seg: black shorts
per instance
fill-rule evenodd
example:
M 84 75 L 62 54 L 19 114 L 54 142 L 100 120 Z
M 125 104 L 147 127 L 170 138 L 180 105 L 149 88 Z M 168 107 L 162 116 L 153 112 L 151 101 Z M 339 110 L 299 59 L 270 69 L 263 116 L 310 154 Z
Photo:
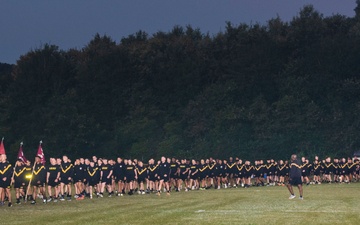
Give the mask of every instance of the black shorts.
M 45 186 L 45 180 L 32 180 L 31 183 L 32 186 L 43 187 Z
M 207 176 L 207 174 L 206 173 L 202 173 L 200 172 L 199 176 L 200 180 L 202 180 L 206 178 Z
M 159 180 L 164 180 L 164 182 L 168 182 L 169 180 L 169 176 L 159 175 Z
M 1 180 L 0 183 L 0 188 L 10 188 L 10 179 L 6 179 L 8 180 L 6 181 Z
M 190 179 L 195 180 L 199 177 L 197 173 L 193 175 L 191 173 L 190 175 Z
M 127 175 L 126 178 L 126 182 L 128 183 L 134 181 L 135 179 L 134 175 L 130 174 L 132 175 Z
M 176 173 L 171 173 L 169 177 L 172 179 L 176 179 L 177 177 Z
M 124 176 L 117 176 L 116 175 L 115 180 L 116 183 L 120 182 L 124 182 Z
M 106 185 L 111 185 L 112 183 L 112 179 L 111 178 L 103 177 L 102 178 L 101 183 L 106 183 Z
M 291 185 L 295 186 L 302 185 L 302 182 L 301 177 L 293 177 L 289 179 L 290 186 Z
M 185 174 L 180 174 L 180 179 L 184 181 L 188 178 L 188 174 L 187 173 Z
M 21 181 L 15 181 L 14 186 L 14 188 L 25 188 L 27 184 L 28 183 Z
M 73 179 L 74 183 L 81 182 L 83 182 L 84 178 L 83 176 L 75 176 Z
M 137 181 L 140 183 L 141 182 L 145 182 L 146 178 L 145 176 L 139 176 Z
M 66 185 L 69 184 L 71 184 L 71 179 L 70 181 L 68 177 L 61 177 L 60 183 L 62 183 Z
M 99 185 L 99 181 L 94 179 L 90 179 L 88 183 L 90 185 L 88 186 L 93 186 L 93 187 L 97 185 L 98 183 Z
M 149 180 L 154 182 L 158 179 L 155 177 L 155 174 L 150 174 L 149 176 Z
M 48 184 L 47 182 L 48 186 L 53 187 L 57 187 L 59 184 L 59 182 L 55 182 L 55 180 L 54 179 L 50 180 L 50 178 Z

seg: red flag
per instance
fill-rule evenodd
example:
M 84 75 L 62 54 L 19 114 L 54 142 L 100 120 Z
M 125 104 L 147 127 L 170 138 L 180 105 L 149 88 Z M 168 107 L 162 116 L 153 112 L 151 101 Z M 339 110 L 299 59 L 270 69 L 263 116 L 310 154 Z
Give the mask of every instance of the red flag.
M 20 146 L 17 158 L 19 159 L 24 163 L 28 162 L 27 161 L 27 160 L 24 155 L 22 145 L 23 147 L 23 141 L 22 143 L 21 141 Z
M 2 138 L 0 145 L 0 154 L 6 154 L 5 151 L 4 145 L 3 142 L 4 138 Z
M 42 147 L 42 142 L 41 140 L 38 148 L 37 155 L 35 156 L 38 156 L 41 160 L 41 162 L 44 166 L 45 164 L 45 160 L 46 162 Z

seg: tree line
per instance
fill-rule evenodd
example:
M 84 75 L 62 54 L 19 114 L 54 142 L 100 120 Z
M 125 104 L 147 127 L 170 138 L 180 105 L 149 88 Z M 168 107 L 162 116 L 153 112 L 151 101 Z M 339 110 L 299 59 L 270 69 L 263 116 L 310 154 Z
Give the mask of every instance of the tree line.
M 290 22 L 282 21 L 279 17 L 270 19 L 266 24 L 235 24 L 227 22 L 225 31 L 212 35 L 189 26 L 176 26 L 169 32 L 160 32 L 150 35 L 141 30 L 116 42 L 109 36 L 96 34 L 84 48 L 64 50 L 55 45 L 46 44 L 21 56 L 15 65 L 0 64 L 0 135 L 5 136 L 5 146 L 10 158 L 15 159 L 19 144 L 23 140 L 25 155 L 35 155 L 39 139 L 43 141 L 44 155 L 55 156 L 66 154 L 73 157 L 97 155 L 107 157 L 122 156 L 130 158 L 146 159 L 163 155 L 178 157 L 222 157 L 237 156 L 248 159 L 269 158 L 287 158 L 294 152 L 310 156 L 347 156 L 360 148 L 360 4 L 357 0 L 356 16 L 352 17 L 337 15 L 325 17 L 310 5 L 304 6 Z

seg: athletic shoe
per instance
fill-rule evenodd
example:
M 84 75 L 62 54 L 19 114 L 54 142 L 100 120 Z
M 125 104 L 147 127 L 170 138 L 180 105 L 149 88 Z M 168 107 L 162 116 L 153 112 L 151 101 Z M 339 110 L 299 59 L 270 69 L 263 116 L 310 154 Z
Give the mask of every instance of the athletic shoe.
M 58 202 L 58 199 L 56 197 L 53 201 L 54 203 Z
M 8 207 L 12 207 L 12 203 L 10 201 L 8 204 Z
M 298 198 L 301 200 L 303 200 L 303 197 L 301 196 Z
M 70 195 L 69 197 L 68 195 L 67 200 L 67 201 L 71 201 L 72 200 Z
M 17 199 L 16 204 L 21 204 L 20 199 Z
M 159 191 L 155 194 L 159 196 L 160 196 L 160 192 Z
M 31 200 L 31 204 L 34 204 L 32 205 L 36 204 L 36 202 L 34 199 L 32 202 Z
M 83 200 L 84 199 L 84 195 L 79 195 L 81 196 L 77 196 L 79 197 L 75 199 L 77 200 Z
M 64 197 L 62 195 L 60 198 L 60 201 L 65 201 Z
M 90 195 L 90 199 L 94 198 L 92 197 L 94 196 Z
M 47 200 L 45 198 L 41 201 L 43 201 L 43 203 L 47 203 Z
M 47 202 L 51 202 L 52 200 L 52 198 L 48 198 L 47 201 Z
M 297 196 L 294 195 L 290 195 L 289 199 L 293 199 Z
M 170 196 L 170 192 L 167 192 L 167 196 Z

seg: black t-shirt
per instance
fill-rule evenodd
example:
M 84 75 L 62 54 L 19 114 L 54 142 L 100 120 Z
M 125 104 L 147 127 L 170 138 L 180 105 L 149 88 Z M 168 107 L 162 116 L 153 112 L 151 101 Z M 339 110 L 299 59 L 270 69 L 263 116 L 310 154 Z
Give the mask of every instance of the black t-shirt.
M 13 170 L 11 168 L 11 164 L 7 163 L 9 162 L 3 162 L 5 163 L 0 163 L 0 176 L 1 180 L 6 177 L 8 181 L 11 178 Z
M 95 167 L 88 166 L 86 170 L 87 170 L 87 179 L 92 180 L 98 180 L 100 177 L 100 171 L 98 167 L 97 166 L 93 166 Z
M 42 180 L 40 181 L 45 180 L 46 176 L 46 170 L 45 166 L 41 163 L 36 163 L 34 167 L 33 174 L 33 180 Z
M 74 177 L 76 176 L 78 178 L 83 178 L 85 175 L 84 170 L 85 172 L 85 168 L 84 164 L 79 164 L 81 165 L 75 165 L 74 168 Z
M 116 163 L 114 167 L 114 172 L 113 170 L 115 177 L 120 178 L 121 178 L 125 177 L 125 173 L 126 169 L 124 168 L 126 168 L 124 163 L 123 162 L 121 163 Z
M 25 173 L 26 167 L 23 165 L 20 166 L 16 166 L 14 173 L 14 177 L 15 181 L 19 182 L 23 182 L 25 179 L 24 180 L 25 176 L 24 177 Z
M 58 165 L 50 165 L 49 167 L 48 165 L 47 172 L 48 174 L 49 172 L 49 180 L 55 180 L 57 177 L 59 171 L 60 173 L 60 166 Z
M 170 165 L 171 170 L 171 174 L 175 174 L 177 171 L 179 165 L 175 162 L 172 162 Z
M 64 178 L 72 177 L 73 175 L 73 164 L 69 163 L 70 162 L 64 163 L 64 161 L 61 165 L 61 177 Z
M 136 167 L 133 165 L 127 165 L 126 168 L 126 176 L 135 176 L 135 171 L 134 171 Z
M 111 167 L 109 164 L 103 164 L 101 167 L 102 175 L 104 179 L 106 177 L 109 176 L 110 173 L 112 168 Z
M 302 173 L 301 172 L 301 162 L 297 159 L 293 161 L 291 161 L 290 168 L 290 177 L 292 178 L 296 178 L 301 177 Z
M 157 174 L 160 175 L 165 175 L 165 174 L 169 175 L 170 171 L 170 167 L 169 163 L 168 163 L 164 162 L 166 163 L 161 163 L 159 164 Z
M 180 164 L 179 166 L 180 170 L 180 174 L 182 174 L 188 169 L 188 165 L 186 164 Z

